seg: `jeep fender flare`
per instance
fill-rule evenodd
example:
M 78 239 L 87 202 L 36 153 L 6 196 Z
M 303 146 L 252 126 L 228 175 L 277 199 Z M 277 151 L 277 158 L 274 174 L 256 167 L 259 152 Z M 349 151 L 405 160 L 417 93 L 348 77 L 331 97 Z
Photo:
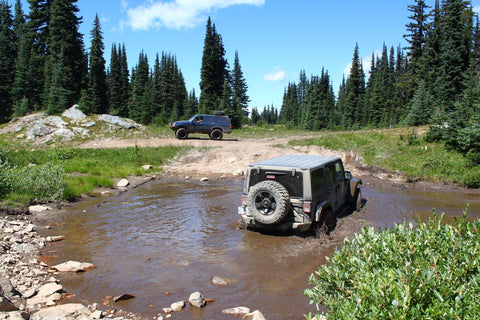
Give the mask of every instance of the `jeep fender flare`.
M 350 181 L 350 194 L 347 194 L 347 202 L 351 202 L 352 203 L 355 201 L 357 193 L 357 189 L 361 186 L 363 185 L 362 180 L 357 178 L 352 178 Z
M 322 216 L 322 212 L 327 208 L 331 208 L 331 206 L 328 200 L 324 200 L 324 201 L 317 205 L 316 208 L 312 223 L 313 222 L 317 222 L 321 220 Z

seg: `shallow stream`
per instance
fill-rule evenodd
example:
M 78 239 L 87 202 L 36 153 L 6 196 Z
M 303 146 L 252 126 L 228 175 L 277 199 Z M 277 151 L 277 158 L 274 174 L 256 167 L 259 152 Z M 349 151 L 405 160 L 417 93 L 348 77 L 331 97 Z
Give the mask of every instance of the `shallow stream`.
M 189 308 L 173 315 L 173 319 L 235 319 L 221 313 L 222 309 L 240 306 L 261 310 L 267 319 L 304 319 L 303 315 L 316 310 L 302 293 L 308 285 L 308 277 L 342 241 L 345 236 L 350 236 L 363 224 L 384 228 L 405 220 L 411 221 L 430 214 L 432 206 L 451 215 L 459 215 L 467 202 L 471 202 L 469 217 L 480 217 L 480 198 L 478 190 L 457 192 L 417 188 L 413 189 L 365 184 L 362 193 L 366 200 L 364 210 L 341 219 L 333 240 L 325 242 L 309 237 L 261 234 L 256 232 L 234 229 L 239 218 L 236 212 L 240 201 L 242 181 L 215 181 L 203 182 L 176 180 L 159 180 L 116 197 L 109 198 L 101 204 L 97 200 L 77 206 L 59 220 L 47 222 L 53 225 L 52 235 L 64 235 L 66 239 L 47 248 L 45 253 L 53 264 L 71 260 L 92 262 L 97 268 L 91 271 L 60 277 L 66 291 L 93 302 L 102 302 L 106 296 L 115 296 L 125 293 L 134 294 L 136 298 L 118 303 L 115 307 L 151 318 L 173 302 L 187 300 L 191 292 L 200 291 L 214 302 L 201 309 Z M 235 279 L 235 283 L 224 287 L 211 285 L 210 278 L 215 275 Z

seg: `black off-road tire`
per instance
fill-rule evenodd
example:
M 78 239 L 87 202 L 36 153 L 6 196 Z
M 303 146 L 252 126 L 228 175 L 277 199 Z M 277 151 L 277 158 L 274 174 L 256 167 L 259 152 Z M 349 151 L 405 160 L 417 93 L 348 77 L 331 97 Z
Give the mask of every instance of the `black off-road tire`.
M 314 222 L 312 225 L 313 231 L 315 235 L 316 238 L 320 238 L 326 235 L 329 235 L 331 231 L 335 230 L 337 219 L 333 212 L 330 208 L 326 208 L 322 213 L 320 221 Z
M 176 138 L 181 139 L 187 139 L 188 137 L 188 133 L 186 129 L 184 128 L 178 128 L 175 132 L 175 134 Z
M 355 195 L 354 208 L 355 211 L 360 212 L 362 208 L 362 200 L 361 189 L 357 187 Z
M 221 140 L 223 138 L 223 134 L 221 130 L 219 129 L 215 129 L 211 131 L 210 135 L 209 135 L 211 140 Z
M 273 181 L 262 181 L 250 188 L 247 199 L 248 210 L 250 214 L 252 214 L 255 220 L 261 223 L 270 225 L 278 223 L 285 219 L 290 209 L 289 193 L 284 186 L 277 182 Z

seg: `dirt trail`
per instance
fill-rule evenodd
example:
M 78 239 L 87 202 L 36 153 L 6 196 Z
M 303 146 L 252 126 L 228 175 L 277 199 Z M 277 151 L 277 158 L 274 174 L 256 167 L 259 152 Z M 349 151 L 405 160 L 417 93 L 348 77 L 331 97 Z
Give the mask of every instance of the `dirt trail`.
M 188 175 L 195 178 L 206 176 L 223 176 L 227 177 L 240 176 L 250 163 L 274 157 L 290 154 L 303 154 L 337 156 L 343 159 L 347 170 L 358 176 L 370 175 L 371 173 L 364 164 L 362 158 L 352 151 L 335 151 L 315 146 L 303 147 L 295 147 L 287 145 L 289 141 L 297 139 L 305 139 L 305 136 L 299 137 L 293 136 L 286 138 L 241 139 L 227 139 L 220 141 L 198 138 L 192 138 L 185 140 L 179 140 L 172 138 L 134 139 L 111 139 L 90 141 L 78 146 L 82 148 L 122 148 L 136 146 L 142 147 L 177 146 L 191 146 L 195 148 L 173 160 L 170 164 L 164 166 L 164 173 L 175 175 Z M 375 172 L 379 178 L 386 174 Z M 391 174 L 387 178 L 392 179 Z

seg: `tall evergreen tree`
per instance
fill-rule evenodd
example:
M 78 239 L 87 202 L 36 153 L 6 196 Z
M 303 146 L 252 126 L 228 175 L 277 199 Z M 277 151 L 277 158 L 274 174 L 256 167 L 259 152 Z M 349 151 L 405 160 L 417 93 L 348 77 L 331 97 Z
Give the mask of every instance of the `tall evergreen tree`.
M 60 112 L 69 107 L 80 99 L 80 92 L 84 83 L 84 73 L 85 69 L 84 62 L 84 47 L 82 37 L 78 30 L 81 19 L 77 15 L 79 10 L 76 4 L 77 0 L 52 0 L 50 7 L 50 17 L 48 25 L 48 33 L 47 42 L 48 46 L 47 59 L 45 63 L 45 73 L 44 96 L 48 98 L 47 112 L 51 113 Z M 57 88 L 53 88 L 53 73 L 60 69 L 64 69 L 71 77 L 70 79 L 64 79 L 64 90 L 72 92 L 68 96 L 70 100 L 55 101 L 51 99 L 57 95 L 50 92 L 53 90 L 57 90 Z M 59 56 L 63 51 L 63 59 Z M 61 66 L 55 66 L 58 64 L 64 64 Z
M 352 65 L 350 70 L 350 74 L 347 80 L 346 87 L 346 93 L 345 104 L 342 111 L 342 117 L 341 122 L 343 127 L 349 129 L 353 127 L 358 122 L 361 117 L 362 104 L 362 100 L 365 93 L 365 76 L 359 54 L 358 44 L 356 44 L 352 61 Z
M 11 97 L 12 83 L 14 77 L 15 57 L 15 36 L 13 28 L 13 21 L 11 13 L 11 8 L 5 0 L 1 0 L 0 3 L 0 123 L 8 119 L 10 115 L 12 101 Z
M 427 30 L 428 19 L 429 15 L 426 11 L 430 7 L 426 5 L 425 1 L 421 0 L 414 0 L 414 4 L 408 6 L 408 10 L 412 13 L 409 17 L 410 21 L 406 26 L 408 34 L 403 36 L 409 44 L 408 50 L 409 64 L 414 87 L 418 82 L 418 76 L 422 74 L 425 70 L 421 63 L 424 52 L 425 39 Z
M 119 116 L 127 117 L 129 112 L 129 107 L 132 101 L 131 98 L 131 89 L 130 74 L 128 66 L 127 56 L 126 51 L 125 44 L 122 44 L 121 53 L 120 50 L 120 45 L 118 51 L 120 58 L 120 67 L 121 73 L 120 71 L 121 89 L 121 100 L 122 102 L 117 112 Z M 132 81 L 133 83 L 133 78 Z
M 231 120 L 233 128 L 240 128 L 242 124 L 242 119 L 244 116 L 244 112 L 248 107 L 249 97 L 247 94 L 248 87 L 245 79 L 242 72 L 239 60 L 237 51 L 235 51 L 235 55 L 234 66 L 231 77 L 232 79 L 232 113 L 227 113 Z
M 218 109 L 223 90 L 223 85 L 228 73 L 227 61 L 224 57 L 225 53 L 221 36 L 217 33 L 215 25 L 214 23 L 213 25 L 209 16 L 207 23 L 203 50 L 200 87 L 201 91 L 199 105 L 200 112 L 205 113 Z
M 91 32 L 91 41 L 88 80 L 88 87 L 87 91 L 90 102 L 90 110 L 86 110 L 89 112 L 98 114 L 107 113 L 108 109 L 107 87 L 105 66 L 103 38 L 99 19 L 97 14 L 94 21 L 94 26 Z M 120 71 L 119 68 L 115 71 Z
M 132 102 L 129 109 L 129 118 L 139 122 L 146 118 L 146 117 L 142 108 L 147 103 L 143 100 L 143 96 L 148 85 L 150 81 L 149 72 L 149 66 L 148 59 L 145 53 L 142 51 L 139 56 L 139 60 L 137 65 L 134 71 L 132 71 Z
M 117 45 L 114 43 L 111 50 L 110 62 L 109 73 L 107 78 L 108 88 L 108 100 L 111 114 L 119 114 L 119 111 L 124 102 L 121 100 L 123 99 L 122 92 L 121 67 L 121 48 L 119 47 L 117 52 Z

